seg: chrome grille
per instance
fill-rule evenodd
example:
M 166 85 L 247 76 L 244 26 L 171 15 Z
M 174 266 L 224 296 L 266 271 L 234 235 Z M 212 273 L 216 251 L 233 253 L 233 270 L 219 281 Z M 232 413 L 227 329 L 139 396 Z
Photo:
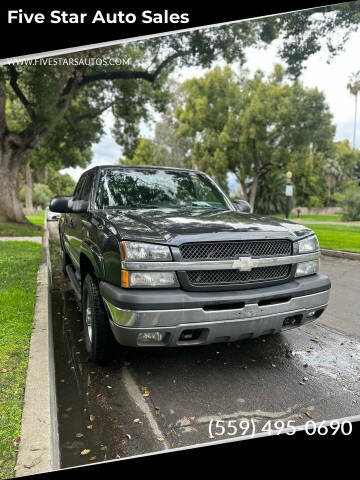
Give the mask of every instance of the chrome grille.
M 254 240 L 223 242 L 210 242 L 188 243 L 180 246 L 180 252 L 183 260 L 195 261 L 226 260 L 234 260 L 243 255 L 249 255 L 252 257 L 272 257 L 287 256 L 292 254 L 292 242 L 283 238 L 278 240 Z M 275 266 L 254 268 L 250 271 L 241 271 L 236 269 L 226 270 L 212 270 L 186 271 L 188 281 L 191 285 L 198 286 L 207 285 L 212 286 L 216 285 L 247 284 L 281 280 L 289 277 L 291 272 L 291 265 L 277 265 Z
M 188 271 L 187 274 L 190 283 L 194 285 L 236 284 L 251 283 L 283 279 L 287 278 L 290 274 L 291 265 L 280 265 L 278 266 L 254 268 L 254 269 L 250 271 L 228 270 L 200 271 Z
M 236 259 L 242 255 L 249 255 L 253 257 L 286 256 L 292 254 L 291 242 L 288 240 L 252 240 L 248 241 L 220 242 L 207 242 L 183 244 L 180 248 L 181 257 L 185 260 L 215 260 Z

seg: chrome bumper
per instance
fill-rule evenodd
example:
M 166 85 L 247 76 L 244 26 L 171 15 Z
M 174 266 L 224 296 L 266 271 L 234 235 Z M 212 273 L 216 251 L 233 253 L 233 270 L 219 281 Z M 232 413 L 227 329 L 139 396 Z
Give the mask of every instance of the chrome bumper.
M 245 338 L 253 338 L 263 335 L 277 333 L 283 330 L 297 327 L 314 320 L 322 314 L 328 304 L 330 289 L 322 292 L 286 299 L 282 299 L 266 305 L 260 303 L 246 303 L 240 308 L 217 310 L 197 308 L 166 310 L 139 310 L 135 311 L 122 309 L 113 305 L 106 298 L 104 301 L 110 316 L 110 323 L 114 335 L 120 344 L 132 346 L 146 346 L 137 340 L 139 333 L 156 332 L 166 333 L 162 342 L 146 343 L 147 346 L 169 346 L 194 345 L 214 343 L 223 341 L 230 342 Z M 198 338 L 187 340 L 182 338 L 183 331 L 194 331 L 198 331 Z

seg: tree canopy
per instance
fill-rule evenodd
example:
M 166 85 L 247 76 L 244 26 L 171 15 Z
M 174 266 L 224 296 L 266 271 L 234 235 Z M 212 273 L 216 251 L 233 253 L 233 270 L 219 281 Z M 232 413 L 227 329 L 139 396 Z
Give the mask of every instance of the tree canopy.
M 332 118 L 322 93 L 315 89 L 305 88 L 298 80 L 291 83 L 285 82 L 284 71 L 278 64 L 267 78 L 258 70 L 252 78 L 244 72 L 237 75 L 227 66 L 223 70 L 218 67 L 207 73 L 202 78 L 189 80 L 182 85 L 185 98 L 185 106 L 177 109 L 177 117 L 180 123 L 179 134 L 192 138 L 194 142 L 192 156 L 200 170 L 206 171 L 223 184 L 228 171 L 233 172 L 241 185 L 244 199 L 254 207 L 259 180 L 270 172 L 283 171 L 290 162 L 293 155 L 305 154 L 311 150 L 312 154 L 325 154 L 331 150 L 335 128 L 331 122 Z

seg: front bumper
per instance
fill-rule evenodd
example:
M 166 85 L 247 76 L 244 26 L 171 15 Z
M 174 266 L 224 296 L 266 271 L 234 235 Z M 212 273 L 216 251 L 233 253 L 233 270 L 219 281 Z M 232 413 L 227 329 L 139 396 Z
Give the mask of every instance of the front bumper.
M 180 289 L 176 290 L 151 291 L 147 290 L 128 290 L 104 282 L 100 282 L 100 291 L 109 314 L 111 328 L 116 339 L 120 344 L 130 346 L 179 346 L 207 344 L 221 342 L 229 342 L 271 334 L 297 327 L 316 319 L 322 314 L 328 303 L 331 284 L 326 276 L 319 274 L 297 279 L 282 285 L 257 289 L 226 292 L 186 292 Z M 162 341 L 140 340 L 139 333 L 159 332 L 164 334 Z

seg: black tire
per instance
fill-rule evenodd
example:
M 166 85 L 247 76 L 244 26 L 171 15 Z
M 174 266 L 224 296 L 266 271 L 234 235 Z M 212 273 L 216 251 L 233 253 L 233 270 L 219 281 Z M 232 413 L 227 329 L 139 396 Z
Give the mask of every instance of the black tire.
M 62 246 L 60 246 L 60 255 L 61 269 L 62 271 L 65 276 L 68 276 L 66 269 L 66 267 L 69 263 L 67 254 Z
M 91 274 L 87 274 L 84 280 L 82 299 L 83 323 L 84 329 L 85 347 L 91 360 L 95 362 L 101 362 L 109 360 L 113 357 L 118 345 L 112 333 L 109 323 L 108 317 L 99 292 L 98 283 L 95 277 Z

